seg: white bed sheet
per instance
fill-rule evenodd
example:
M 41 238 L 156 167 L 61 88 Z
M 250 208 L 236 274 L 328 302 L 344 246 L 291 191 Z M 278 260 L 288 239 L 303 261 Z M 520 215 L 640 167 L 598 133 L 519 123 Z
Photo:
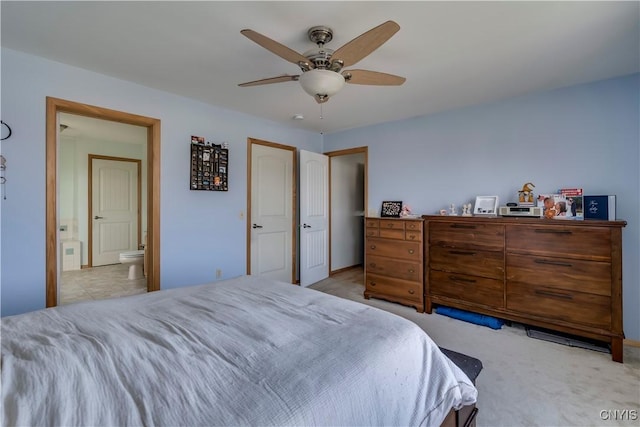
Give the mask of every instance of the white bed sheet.
M 382 310 L 315 291 L 251 276 L 245 276 L 230 280 L 124 298 L 63 306 L 2 319 L 2 425 L 95 426 L 160 425 L 172 426 L 249 425 L 381 425 L 392 426 L 439 425 L 451 407 L 457 408 L 476 402 L 477 391 L 465 374 L 443 355 L 429 337 L 412 322 Z

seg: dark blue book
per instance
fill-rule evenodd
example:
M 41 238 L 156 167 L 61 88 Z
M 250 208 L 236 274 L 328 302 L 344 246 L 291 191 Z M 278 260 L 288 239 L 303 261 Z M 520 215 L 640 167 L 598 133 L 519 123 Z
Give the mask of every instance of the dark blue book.
M 616 220 L 616 200 L 615 195 L 604 195 L 590 196 L 584 195 L 584 219 L 611 220 Z

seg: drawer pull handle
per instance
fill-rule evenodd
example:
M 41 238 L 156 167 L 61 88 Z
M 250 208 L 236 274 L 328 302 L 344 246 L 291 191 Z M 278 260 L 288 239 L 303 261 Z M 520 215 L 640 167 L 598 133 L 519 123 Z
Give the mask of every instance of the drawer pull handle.
M 371 245 L 370 247 L 372 250 L 376 248 L 376 245 Z
M 567 230 L 563 230 L 543 229 L 534 229 L 534 232 L 544 234 L 556 234 L 569 235 L 573 233 L 572 231 Z
M 451 275 L 450 277 L 449 275 L 449 279 L 453 281 L 457 281 L 471 283 L 476 283 L 476 280 L 474 279 L 469 279 Z
M 411 240 L 415 239 L 415 235 L 410 235 L 409 238 Z
M 408 252 L 409 254 L 413 254 L 415 251 L 413 249 L 409 249 Z
M 570 263 L 565 262 L 548 260 L 542 259 L 535 259 L 534 262 L 538 264 L 542 264 L 558 266 L 568 267 L 572 267 L 574 266 Z
M 474 229 L 477 227 L 474 225 L 469 225 L 457 224 L 453 224 L 449 227 L 453 228 L 466 229 Z
M 393 228 L 394 226 L 394 224 L 390 223 L 388 225 L 389 228 Z
M 412 274 L 415 272 L 413 269 L 409 269 L 408 272 Z
M 373 268 L 377 267 L 376 266 L 376 263 L 370 263 L 370 267 Z
M 473 256 L 477 253 L 469 251 L 449 251 L 450 254 L 457 255 L 466 255 Z
M 415 292 L 413 289 L 410 289 L 409 291 L 408 289 L 408 293 L 413 295 Z
M 414 229 L 416 228 L 415 225 L 416 224 L 411 224 L 410 223 L 409 228 Z
M 375 286 L 376 284 L 376 282 L 372 282 L 374 281 L 370 282 L 370 286 Z
M 557 293 L 549 291 L 541 290 L 535 290 L 535 293 L 539 295 L 544 296 L 555 298 L 570 300 L 572 300 L 573 299 L 572 295 L 566 294 Z

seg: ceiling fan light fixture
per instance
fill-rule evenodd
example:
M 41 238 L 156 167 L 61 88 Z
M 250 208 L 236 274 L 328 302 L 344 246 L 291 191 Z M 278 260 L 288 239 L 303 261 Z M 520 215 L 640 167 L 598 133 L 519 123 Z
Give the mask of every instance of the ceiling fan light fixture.
M 312 96 L 319 95 L 323 97 L 331 97 L 341 90 L 345 83 L 344 77 L 340 74 L 333 71 L 321 69 L 313 69 L 302 74 L 299 78 L 300 83 L 305 92 Z

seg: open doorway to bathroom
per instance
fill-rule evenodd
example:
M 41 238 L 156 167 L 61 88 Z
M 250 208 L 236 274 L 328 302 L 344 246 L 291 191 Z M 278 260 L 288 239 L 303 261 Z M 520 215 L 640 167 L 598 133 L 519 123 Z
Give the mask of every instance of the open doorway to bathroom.
M 159 290 L 159 200 L 160 120 L 54 98 L 47 98 L 47 277 L 46 300 L 47 307 L 88 299 L 99 299 Z M 111 260 L 94 262 L 92 250 L 93 230 L 99 230 L 94 220 L 97 213 L 92 206 L 91 158 L 113 160 L 113 164 L 134 163 L 135 167 L 125 175 L 117 168 L 105 168 L 105 174 L 115 174 L 115 188 L 122 187 L 128 180 L 123 176 L 135 177 L 128 185 L 128 198 L 111 197 L 117 209 L 126 205 L 133 216 L 126 225 L 120 226 L 120 234 L 129 236 L 125 245 L 122 238 L 116 241 L 118 226 L 106 233 L 106 239 L 99 244 L 117 255 L 144 247 L 145 276 L 140 279 L 129 279 L 130 265 L 122 263 L 111 254 Z M 101 196 L 100 204 L 106 200 Z
M 59 284 L 59 304 L 116 297 L 144 293 L 147 289 L 146 278 L 141 274 L 129 277 L 128 270 L 132 268 L 142 270 L 144 252 L 135 258 L 127 258 L 127 264 L 121 264 L 120 253 L 143 250 L 146 230 L 146 203 L 147 187 L 143 167 L 146 163 L 146 127 L 138 126 L 60 112 L 59 117 L 58 205 L 61 268 Z M 131 267 L 130 262 L 135 262 L 140 267 Z

